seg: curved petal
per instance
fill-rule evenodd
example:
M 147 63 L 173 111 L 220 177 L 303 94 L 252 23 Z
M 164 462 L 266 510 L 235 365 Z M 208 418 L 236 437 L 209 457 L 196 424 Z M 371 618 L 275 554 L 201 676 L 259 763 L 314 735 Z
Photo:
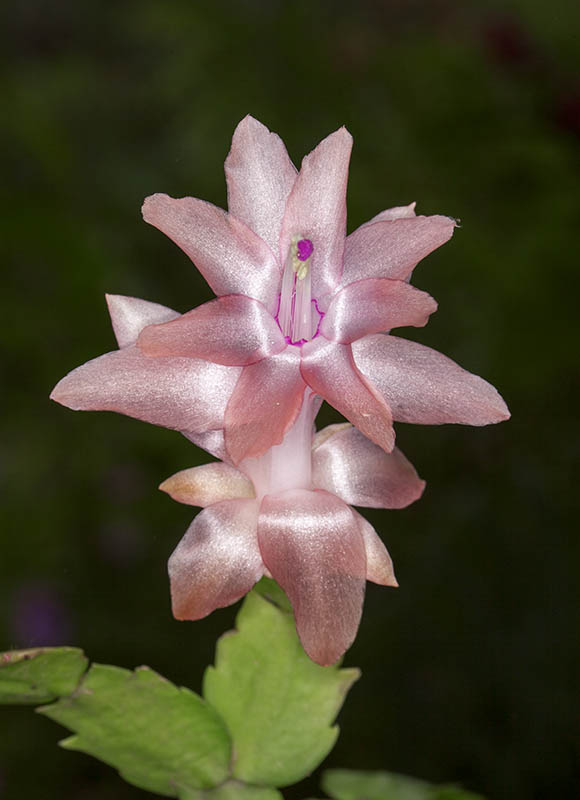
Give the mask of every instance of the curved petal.
M 375 583 L 384 586 L 399 587 L 395 575 L 392 560 L 384 544 L 371 524 L 361 515 L 355 511 L 353 511 L 359 525 L 364 542 L 367 562 L 367 566 L 366 579 Z
M 172 309 L 156 303 L 132 297 L 107 294 L 106 299 L 116 339 L 120 348 L 135 344 L 141 330 L 149 325 L 161 323 L 178 318 L 180 314 Z
M 256 529 L 258 506 L 255 500 L 230 500 L 213 505 L 199 513 L 169 559 L 168 569 L 170 578 L 173 613 L 176 618 L 182 620 L 195 620 L 203 618 L 216 609 L 230 605 L 245 595 L 263 575 L 264 569 L 257 542 Z
M 281 494 L 266 496 L 262 502 L 258 524 L 258 540 L 264 563 L 274 578 L 286 592 L 293 606 L 298 633 L 305 650 L 311 659 L 322 665 L 334 664 L 354 641 L 362 613 L 366 572 L 366 555 L 360 527 L 351 509 L 338 498 L 324 491 L 295 490 Z
M 369 220 L 363 225 L 369 225 L 380 221 L 414 217 L 417 217 L 415 210 L 416 206 L 416 202 L 412 202 L 411 204 L 404 206 L 393 207 L 382 211 Z
M 228 190 L 228 206 L 230 214 L 243 222 L 267 243 L 274 254 L 278 256 L 280 233 L 286 202 L 297 176 L 297 171 L 289 157 L 283 142 L 277 134 L 270 132 L 262 123 L 247 115 L 238 125 L 233 136 L 231 149 L 225 161 L 225 171 Z
M 437 303 L 430 295 L 417 289 L 403 281 L 381 278 L 370 278 L 350 284 L 341 290 L 334 296 L 326 313 L 321 322 L 320 331 L 327 339 L 343 343 L 350 343 L 366 335 L 408 325 L 420 327 L 426 324 L 430 314 L 437 310 Z
M 300 374 L 298 348 L 288 347 L 282 353 L 248 366 L 244 367 L 227 407 L 225 417 L 225 440 L 228 453 L 234 464 L 238 464 L 242 459 L 261 456 L 274 445 L 279 444 L 295 420 L 301 407 L 305 386 Z
M 113 411 L 167 428 L 197 432 L 223 427 L 225 409 L 240 374 L 239 368 L 216 365 L 206 361 L 186 358 L 148 358 L 134 345 L 99 357 L 73 370 L 58 383 L 50 398 L 74 410 L 102 410 Z
M 481 378 L 466 371 L 449 358 L 425 346 L 390 335 L 379 334 L 356 341 L 352 346 L 355 362 L 359 368 L 373 383 L 392 409 L 394 420 L 422 424 L 460 423 L 479 426 L 499 422 L 509 418 L 509 412 L 503 400 L 495 388 Z
M 409 218 L 387 219 L 363 225 L 347 237 L 344 255 L 344 269 L 342 279 L 342 284 L 348 284 L 365 278 L 376 277 L 404 280 L 410 275 L 417 263 L 451 238 L 457 222 L 451 218 L 439 215 L 429 216 L 421 216 Z
M 225 463 L 215 462 L 183 470 L 166 479 L 158 488 L 170 495 L 175 501 L 190 505 L 205 507 L 226 500 L 256 497 L 251 481 L 235 468 Z
M 243 223 L 212 204 L 190 197 L 174 199 L 164 194 L 155 194 L 145 200 L 142 210 L 145 221 L 153 225 L 174 241 L 194 262 L 216 295 L 245 294 L 263 302 L 271 311 L 275 310 L 281 277 L 279 268 L 274 255 L 263 241 Z
M 378 508 L 404 508 L 419 498 L 423 492 L 425 484 L 418 476 L 413 466 L 396 447 L 391 453 L 386 453 L 351 425 L 328 436 L 312 453 L 313 485 L 335 494 L 351 505 Z
M 301 372 L 306 383 L 364 433 L 369 438 L 385 450 L 392 451 L 394 444 L 394 434 L 391 411 L 383 399 L 357 368 L 352 355 L 351 346 L 330 342 L 321 336 L 302 346 Z
M 262 303 L 242 295 L 228 295 L 208 302 L 172 321 L 157 325 L 151 325 L 142 331 L 137 343 L 145 354 L 151 356 L 184 356 L 203 359 L 226 365 L 248 365 L 270 355 L 281 352 L 287 345 L 278 324 Z
M 346 192 L 352 137 L 344 127 L 325 138 L 303 161 L 300 172 L 289 197 L 283 222 L 280 249 L 281 262 L 285 263 L 292 236 L 297 235 L 310 239 L 315 247 L 310 262 L 312 280 L 312 294 L 317 299 L 334 290 L 338 284 L 341 272 L 346 230 Z

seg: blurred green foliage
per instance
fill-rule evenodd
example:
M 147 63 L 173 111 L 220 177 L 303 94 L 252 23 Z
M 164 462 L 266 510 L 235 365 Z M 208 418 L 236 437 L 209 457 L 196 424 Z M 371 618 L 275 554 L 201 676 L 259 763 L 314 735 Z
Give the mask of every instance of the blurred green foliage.
M 441 302 L 427 329 L 404 333 L 442 351 L 498 386 L 513 411 L 510 423 L 487 429 L 398 427 L 398 442 L 429 484 L 423 500 L 407 511 L 369 513 L 393 554 L 401 587 L 395 592 L 370 585 L 361 631 L 345 662 L 364 671 L 341 716 L 341 736 L 328 764 L 359 769 L 388 769 L 439 782 L 453 780 L 490 797 L 523 800 L 574 796 L 579 777 L 574 692 L 578 670 L 577 491 L 572 475 L 578 460 L 577 411 L 579 322 L 576 291 L 580 116 L 577 37 L 580 7 L 563 0 L 466 0 L 365 0 L 355 3 L 270 0 L 120 0 L 116 3 L 28 0 L 3 7 L 2 158 L 2 405 L 1 464 L 0 649 L 67 643 L 84 648 L 98 661 L 132 667 L 144 662 L 178 683 L 196 687 L 219 634 L 232 625 L 235 609 L 220 611 L 200 623 L 177 623 L 170 614 L 165 561 L 191 520 L 192 512 L 154 491 L 161 479 L 206 457 L 179 435 L 109 414 L 75 414 L 48 402 L 50 388 L 71 368 L 115 346 L 102 299 L 105 291 L 147 298 L 184 311 L 211 297 L 186 257 L 138 216 L 143 197 L 156 191 L 197 196 L 225 205 L 222 165 L 235 124 L 248 112 L 281 134 L 296 162 L 333 128 L 345 123 L 355 137 L 349 194 L 349 230 L 387 206 L 417 201 L 421 213 L 447 213 L 463 221 L 453 240 L 416 269 L 414 282 Z M 0 714 L 0 797 L 46 798 L 126 800 L 145 796 L 93 760 L 54 749 L 58 727 L 15 707 Z

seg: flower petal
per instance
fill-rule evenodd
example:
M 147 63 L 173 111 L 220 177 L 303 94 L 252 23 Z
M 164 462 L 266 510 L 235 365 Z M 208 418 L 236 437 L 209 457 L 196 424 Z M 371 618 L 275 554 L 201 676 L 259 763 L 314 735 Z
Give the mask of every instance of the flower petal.
M 263 575 L 264 569 L 257 542 L 256 529 L 259 504 L 254 500 L 231 500 L 212 505 L 199 513 L 171 556 L 168 567 L 170 577 L 173 613 L 176 618 L 182 620 L 195 620 L 203 618 L 216 609 L 231 605 L 247 593 Z
M 227 407 L 225 417 L 225 439 L 227 451 L 233 463 L 238 464 L 242 459 L 261 456 L 274 445 L 279 444 L 295 420 L 300 410 L 305 387 L 299 368 L 299 354 L 296 347 L 288 347 L 282 353 L 244 367 Z
M 146 326 L 165 322 L 175 319 L 180 316 L 179 312 L 159 304 L 133 297 L 107 294 L 106 299 L 115 335 L 120 348 L 135 344 L 141 330 Z
M 230 214 L 243 222 L 267 243 L 274 254 L 278 257 L 280 232 L 287 200 L 297 176 L 297 171 L 289 157 L 283 142 L 277 134 L 270 132 L 262 123 L 247 115 L 238 125 L 233 135 L 232 146 L 224 164 L 228 189 L 228 206 Z
M 398 583 L 395 577 L 392 560 L 384 544 L 371 524 L 361 515 L 357 512 L 353 510 L 359 525 L 364 542 L 367 562 L 366 579 L 380 585 L 397 587 Z
M 378 508 L 404 508 L 419 498 L 426 484 L 418 476 L 413 466 L 396 447 L 391 453 L 386 453 L 351 425 L 328 436 L 319 446 L 314 448 L 312 456 L 313 484 L 335 494 L 350 505 Z
M 509 412 L 503 400 L 494 387 L 481 378 L 466 371 L 446 356 L 420 344 L 389 335 L 377 334 L 357 341 L 352 346 L 356 364 L 378 390 L 392 409 L 394 420 L 422 424 L 460 423 L 479 426 L 502 421 L 509 418 Z
M 376 277 L 404 280 L 410 275 L 417 263 L 451 238 L 456 222 L 448 217 L 435 215 L 430 217 L 421 216 L 410 218 L 387 219 L 373 223 L 368 223 L 360 227 L 347 237 L 344 254 L 344 269 L 342 279 L 342 284 L 348 284 L 365 278 Z
M 246 365 L 283 350 L 287 346 L 284 337 L 275 320 L 262 303 L 243 295 L 228 295 L 208 302 L 172 321 L 147 327 L 139 334 L 138 345 L 147 356 L 183 356 L 203 359 L 226 365 Z
M 414 217 L 417 217 L 415 210 L 416 206 L 416 202 L 413 202 L 406 206 L 400 206 L 387 209 L 382 211 L 363 225 L 369 225 L 380 221 Z
M 344 127 L 325 138 L 303 161 L 300 172 L 289 197 L 283 223 L 280 250 L 281 262 L 285 263 L 292 236 L 298 235 L 311 240 L 315 250 L 311 258 L 312 294 L 321 302 L 322 296 L 334 290 L 338 284 L 341 272 L 346 230 L 346 192 L 350 154 L 352 147 L 352 137 Z
M 271 311 L 275 311 L 281 278 L 280 270 L 274 255 L 263 241 L 243 223 L 212 204 L 190 197 L 174 199 L 164 194 L 156 194 L 145 199 L 142 211 L 144 219 L 167 235 L 192 259 L 216 295 L 244 294 L 264 302 Z
M 394 433 L 392 425 L 392 416 L 388 405 L 358 369 L 354 361 L 350 346 L 331 342 L 320 336 L 302 346 L 301 372 L 306 383 L 364 433 L 369 438 L 385 450 L 392 451 L 394 444 Z
M 402 326 L 410 325 L 420 327 L 426 324 L 430 314 L 437 310 L 437 303 L 430 295 L 417 289 L 403 281 L 380 278 L 370 278 L 350 284 L 341 290 L 334 296 L 326 313 L 321 322 L 320 331 L 327 339 L 344 343 L 350 343 L 366 335 Z
M 258 524 L 258 540 L 264 563 L 274 578 L 287 593 L 293 607 L 298 633 L 305 650 L 311 659 L 322 665 L 334 664 L 354 641 L 361 617 L 366 573 L 366 555 L 360 527 L 351 509 L 338 498 L 324 491 L 295 490 L 281 494 L 266 496 L 262 502 Z
M 226 500 L 256 497 L 251 481 L 235 468 L 225 463 L 214 462 L 180 471 L 164 481 L 158 488 L 167 493 L 176 501 L 189 505 L 205 507 Z
M 134 345 L 99 357 L 73 370 L 58 383 L 50 398 L 74 410 L 106 410 L 120 413 L 158 425 L 183 431 L 200 432 L 222 427 L 226 405 L 240 374 L 240 368 L 220 366 L 203 360 L 184 358 L 148 358 Z

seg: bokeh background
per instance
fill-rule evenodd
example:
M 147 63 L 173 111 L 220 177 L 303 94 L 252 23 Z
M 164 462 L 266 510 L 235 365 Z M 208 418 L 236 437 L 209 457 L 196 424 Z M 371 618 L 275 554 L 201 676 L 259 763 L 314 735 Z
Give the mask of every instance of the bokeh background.
M 105 291 L 148 298 L 184 311 L 211 297 L 186 256 L 139 217 L 142 198 L 156 191 L 197 196 L 225 206 L 224 160 L 235 124 L 248 112 L 282 135 L 296 164 L 326 134 L 345 123 L 355 138 L 349 190 L 349 231 L 387 206 L 417 201 L 419 213 L 445 213 L 463 221 L 452 241 L 417 268 L 413 282 L 437 298 L 441 307 L 426 329 L 403 334 L 439 349 L 498 386 L 512 409 L 512 421 L 490 429 L 398 427 L 398 442 L 429 484 L 423 499 L 409 510 L 369 514 L 395 558 L 400 590 L 369 586 L 363 624 L 345 662 L 364 671 L 341 715 L 342 736 L 327 765 L 401 771 L 435 781 L 457 780 L 493 799 L 534 800 L 579 797 L 576 679 L 578 668 L 578 487 L 572 473 L 578 457 L 578 209 L 580 110 L 579 58 L 580 6 L 565 0 L 429 0 L 360 0 L 353 2 L 258 0 L 118 0 L 23 0 L 3 6 L 2 137 L 1 425 L 0 649 L 69 643 L 84 647 L 92 660 L 132 667 L 145 662 L 171 679 L 198 689 L 218 635 L 233 625 L 234 608 L 197 623 L 177 623 L 171 618 L 165 562 L 195 513 L 155 490 L 162 478 L 207 458 L 178 434 L 110 414 L 75 414 L 48 401 L 51 386 L 70 369 L 115 346 L 104 304 Z M 57 749 L 63 730 L 27 709 L 1 708 L 0 713 L 0 797 L 134 800 L 146 794 L 122 783 L 114 771 L 82 755 Z M 295 799 L 316 792 L 317 777 L 285 796 Z

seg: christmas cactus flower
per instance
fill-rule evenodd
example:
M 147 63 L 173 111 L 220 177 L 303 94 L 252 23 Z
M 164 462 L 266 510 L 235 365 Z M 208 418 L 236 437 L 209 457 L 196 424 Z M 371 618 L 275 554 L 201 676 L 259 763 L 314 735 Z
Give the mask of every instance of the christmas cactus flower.
M 510 415 L 495 388 L 430 348 L 385 333 L 402 325 L 422 326 L 437 306 L 432 297 L 408 284 L 410 275 L 419 261 L 450 238 L 456 221 L 444 216 L 415 216 L 414 204 L 386 210 L 346 237 L 346 188 L 352 139 L 344 127 L 327 137 L 303 161 L 297 173 L 280 138 L 249 116 L 237 126 L 225 165 L 230 213 L 195 198 L 173 199 L 161 193 L 148 198 L 143 207 L 144 218 L 175 241 L 195 263 L 218 297 L 178 318 L 147 326 L 138 337 L 137 348 L 148 358 L 199 360 L 241 371 L 225 409 L 225 445 L 230 458 L 236 465 L 246 458 L 259 456 L 281 441 L 299 415 L 307 388 L 326 400 L 386 452 L 394 447 L 393 420 L 430 424 L 449 422 L 480 425 L 502 421 Z
M 353 642 L 360 621 L 366 579 L 385 586 L 396 586 L 392 563 L 385 546 L 368 521 L 349 505 L 379 508 L 403 508 L 419 498 L 425 485 L 403 454 L 395 448 L 389 455 L 349 424 L 331 425 L 314 435 L 313 420 L 319 405 L 308 390 L 297 419 L 281 443 L 260 457 L 246 459 L 236 468 L 231 463 L 217 462 L 185 470 L 166 480 L 160 487 L 180 502 L 203 507 L 169 560 L 173 611 L 178 619 L 195 620 L 242 598 L 265 573 L 275 579 L 285 590 L 293 606 L 298 633 L 307 654 L 323 666 L 334 663 Z

